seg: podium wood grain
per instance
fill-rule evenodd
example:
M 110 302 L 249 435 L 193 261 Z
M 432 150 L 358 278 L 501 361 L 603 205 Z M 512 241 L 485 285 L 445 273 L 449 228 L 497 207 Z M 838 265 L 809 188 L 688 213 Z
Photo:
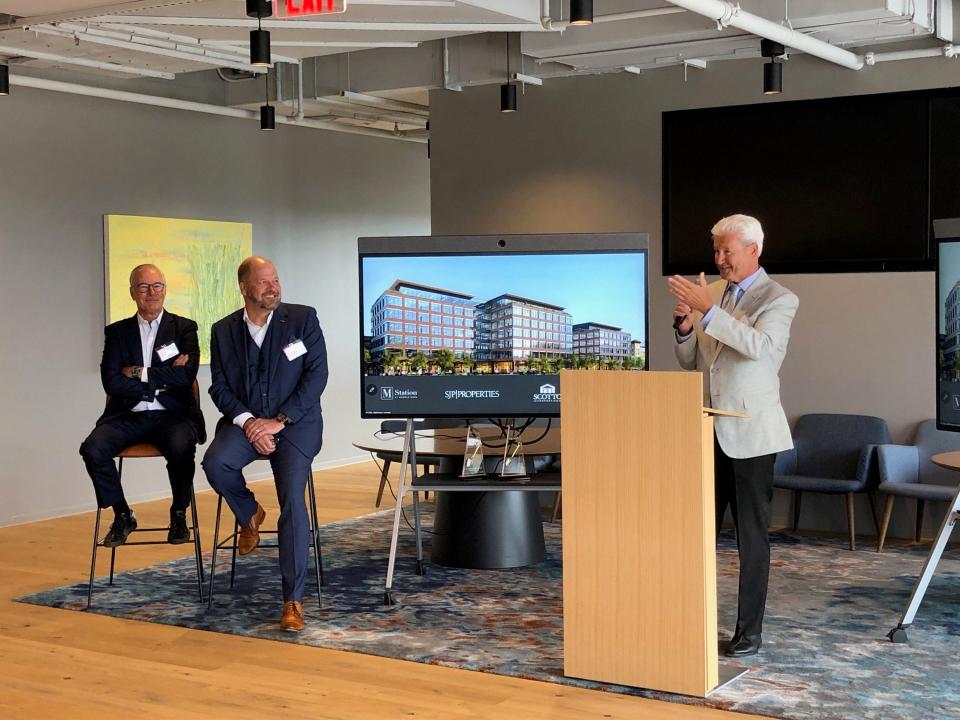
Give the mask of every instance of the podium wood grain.
M 715 537 L 713 469 L 713 420 L 702 412 L 702 376 L 691 372 L 562 371 L 560 375 L 563 461 L 564 665 L 565 675 L 703 697 L 718 684 Z

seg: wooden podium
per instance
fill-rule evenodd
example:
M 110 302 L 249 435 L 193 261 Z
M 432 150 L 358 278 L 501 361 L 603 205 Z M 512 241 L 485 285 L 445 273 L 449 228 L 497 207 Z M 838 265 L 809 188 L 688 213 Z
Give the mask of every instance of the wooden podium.
M 562 370 L 561 379 L 563 533 L 564 674 L 569 676 L 702 697 L 718 686 L 715 522 L 713 460 L 713 419 L 703 410 L 702 376 L 698 373 Z

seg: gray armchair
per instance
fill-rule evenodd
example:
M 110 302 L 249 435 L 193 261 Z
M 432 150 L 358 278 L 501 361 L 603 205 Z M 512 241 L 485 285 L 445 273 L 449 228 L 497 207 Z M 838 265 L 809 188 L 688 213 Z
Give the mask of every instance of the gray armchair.
M 856 493 L 875 490 L 878 480 L 875 458 L 877 445 L 891 442 L 886 420 L 871 416 L 836 414 L 809 414 L 799 417 L 793 433 L 794 449 L 778 454 L 776 459 L 774 487 L 793 490 L 794 530 L 798 527 L 802 492 L 814 492 L 845 495 L 850 549 L 855 550 L 854 497 Z
M 913 446 L 881 445 L 878 449 L 880 482 L 878 490 L 887 495 L 877 546 L 877 553 L 882 550 L 896 497 L 914 498 L 917 505 L 914 541 L 920 541 L 925 501 L 950 501 L 955 494 L 960 474 L 933 464 L 930 460 L 931 456 L 944 452 L 960 450 L 960 434 L 937 430 L 935 420 L 922 421 L 918 426 Z

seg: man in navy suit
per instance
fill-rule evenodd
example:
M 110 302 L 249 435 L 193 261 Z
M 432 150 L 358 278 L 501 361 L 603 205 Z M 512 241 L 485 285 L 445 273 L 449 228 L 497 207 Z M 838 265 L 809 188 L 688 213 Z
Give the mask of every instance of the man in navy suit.
M 130 293 L 137 306 L 137 315 L 106 326 L 100 378 L 108 397 L 104 412 L 96 423 L 96 427 L 81 445 L 80 452 L 93 483 L 99 507 L 112 507 L 115 515 L 113 523 L 103 542 L 108 548 L 122 545 L 137 526 L 136 517 L 126 502 L 114 458 L 120 451 L 134 444 L 149 443 L 156 445 L 166 459 L 172 494 L 168 543 L 187 543 L 190 539 L 186 521 L 195 469 L 195 448 L 206 439 L 204 421 L 192 390 L 197 373 L 200 356 L 196 322 L 163 310 L 166 285 L 162 272 L 155 265 L 145 264 L 134 268 L 130 276 Z
M 281 302 L 281 288 L 276 269 L 270 261 L 256 256 L 244 260 L 238 268 L 238 280 L 245 307 L 214 323 L 211 340 L 211 397 L 223 415 L 202 463 L 209 482 L 226 500 L 241 526 L 238 549 L 241 555 L 251 552 L 259 544 L 259 530 L 266 513 L 247 486 L 241 470 L 261 455 L 269 456 L 280 505 L 278 540 L 284 604 L 281 625 L 284 630 L 299 631 L 304 627 L 302 609 L 310 536 L 304 494 L 312 460 L 321 449 L 323 426 L 320 399 L 328 378 L 325 342 L 314 308 Z

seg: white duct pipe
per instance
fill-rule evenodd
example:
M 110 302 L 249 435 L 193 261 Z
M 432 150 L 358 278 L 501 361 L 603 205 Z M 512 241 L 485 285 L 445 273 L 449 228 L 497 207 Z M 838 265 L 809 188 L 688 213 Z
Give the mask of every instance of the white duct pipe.
M 96 61 L 33 50 L 25 47 L 0 45 L 0 54 L 9 57 L 25 57 L 53 62 L 64 65 L 73 65 L 96 69 L 107 70 L 120 73 L 171 80 L 175 78 L 175 74 L 150 69 L 124 65 L 117 63 Z
M 594 15 L 593 23 L 615 22 L 686 12 L 682 7 L 663 7 L 599 15 Z M 563 30 L 570 26 L 568 21 L 553 21 L 550 12 L 550 0 L 541 0 L 541 24 L 544 30 Z
M 870 52 L 865 55 L 865 60 L 866 64 L 872 66 L 879 62 L 895 61 L 944 56 L 950 58 L 956 58 L 960 51 L 960 47 L 949 44 L 941 47 L 902 51 L 894 51 L 882 53 L 876 53 Z
M 668 0 L 673 4 L 688 10 L 705 16 L 717 22 L 719 27 L 733 26 L 753 34 L 854 70 L 861 70 L 865 62 L 860 56 L 761 17 L 741 10 L 739 6 L 723 0 Z
M 202 103 L 76 84 L 10 73 L 9 79 L 10 85 L 133 103 L 259 121 L 260 115 L 258 111 Z M 351 127 L 307 118 L 301 119 L 291 118 L 277 115 L 276 122 L 303 127 L 377 137 L 384 139 L 402 140 L 407 142 L 426 143 L 426 139 L 417 137 L 409 137 L 403 134 L 368 128 Z

